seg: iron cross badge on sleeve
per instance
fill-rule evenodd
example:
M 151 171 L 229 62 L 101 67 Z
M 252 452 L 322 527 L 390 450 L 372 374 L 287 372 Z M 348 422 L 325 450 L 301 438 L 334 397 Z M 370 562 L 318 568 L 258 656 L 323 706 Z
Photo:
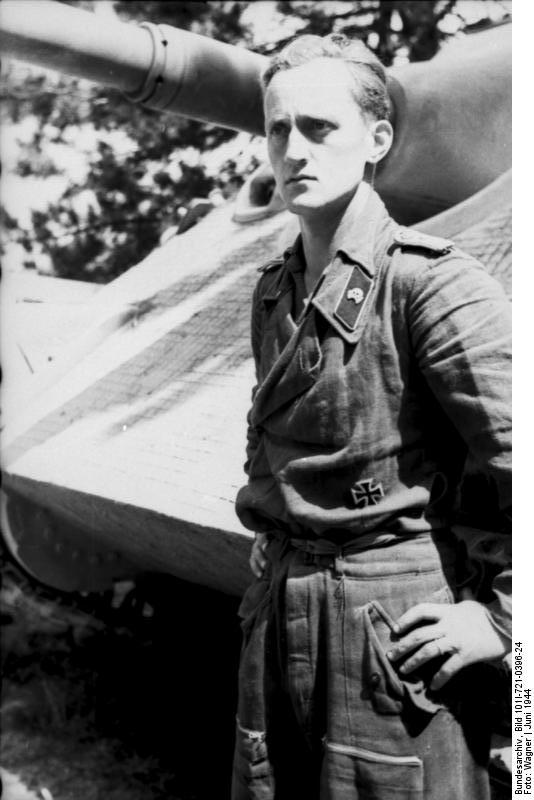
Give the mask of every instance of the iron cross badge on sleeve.
M 362 509 L 372 505 L 376 505 L 384 495 L 382 484 L 373 478 L 357 481 L 350 490 L 357 509 Z

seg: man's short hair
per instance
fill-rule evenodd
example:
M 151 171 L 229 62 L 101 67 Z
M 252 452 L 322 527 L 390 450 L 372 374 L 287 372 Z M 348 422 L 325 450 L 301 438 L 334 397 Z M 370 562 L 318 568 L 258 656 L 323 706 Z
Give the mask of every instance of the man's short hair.
M 354 97 L 363 113 L 376 120 L 389 119 L 391 111 L 391 104 L 387 89 L 385 69 L 373 52 L 360 40 L 351 40 L 343 34 L 330 34 L 323 37 L 315 35 L 304 35 L 296 38 L 284 47 L 280 52 L 273 56 L 262 76 L 262 84 L 265 92 L 275 73 L 303 65 L 319 58 L 333 58 L 342 61 L 346 66 L 353 79 L 354 87 Z

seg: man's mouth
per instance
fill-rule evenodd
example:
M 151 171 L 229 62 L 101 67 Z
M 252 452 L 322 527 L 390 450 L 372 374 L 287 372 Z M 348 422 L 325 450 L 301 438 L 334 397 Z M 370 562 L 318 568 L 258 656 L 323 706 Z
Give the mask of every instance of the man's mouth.
M 317 179 L 312 176 L 304 174 L 301 175 L 293 176 L 289 178 L 286 180 L 286 184 L 295 183 L 306 180 L 315 180 Z

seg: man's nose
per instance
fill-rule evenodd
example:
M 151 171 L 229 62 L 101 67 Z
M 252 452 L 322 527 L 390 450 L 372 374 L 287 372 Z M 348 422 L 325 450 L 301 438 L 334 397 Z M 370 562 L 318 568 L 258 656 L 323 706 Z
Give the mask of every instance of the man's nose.
M 293 162 L 307 162 L 309 155 L 308 143 L 305 136 L 295 127 L 290 132 L 288 136 L 286 152 L 286 159 Z

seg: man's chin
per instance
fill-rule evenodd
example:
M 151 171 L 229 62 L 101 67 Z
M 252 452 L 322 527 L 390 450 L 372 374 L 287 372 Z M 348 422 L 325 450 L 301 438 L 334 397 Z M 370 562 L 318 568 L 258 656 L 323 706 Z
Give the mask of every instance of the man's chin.
M 321 211 L 326 205 L 323 201 L 317 198 L 299 196 L 299 197 L 288 199 L 286 202 L 286 207 L 290 212 L 301 216 L 312 215 Z
M 313 220 L 320 220 L 324 218 L 328 218 L 341 215 L 346 207 L 346 203 L 340 204 L 333 202 L 326 202 L 323 200 L 305 200 L 300 198 L 294 201 L 286 204 L 288 210 L 292 213 L 304 219 Z
M 313 219 L 313 218 L 332 217 L 342 215 L 356 196 L 358 186 L 355 190 L 342 196 L 331 198 L 321 197 L 308 193 L 286 199 L 286 208 L 292 213 L 301 217 Z

